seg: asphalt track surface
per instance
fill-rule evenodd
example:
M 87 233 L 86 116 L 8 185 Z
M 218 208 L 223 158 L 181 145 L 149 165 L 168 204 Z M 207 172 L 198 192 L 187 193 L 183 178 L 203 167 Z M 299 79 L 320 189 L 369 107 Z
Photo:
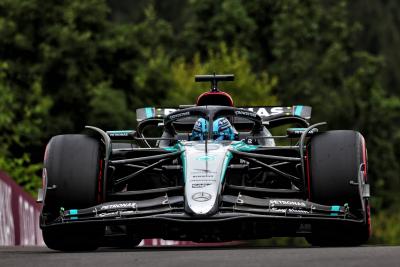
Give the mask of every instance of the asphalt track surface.
M 111 267 L 128 266 L 132 267 L 139 266 L 180 266 L 191 267 L 242 266 L 246 267 L 253 266 L 321 266 L 325 267 L 360 266 L 366 267 L 373 266 L 381 267 L 386 266 L 400 266 L 400 246 L 372 246 L 337 248 L 322 248 L 312 247 L 298 248 L 248 247 L 231 246 L 227 247 L 144 247 L 128 250 L 105 248 L 92 252 L 68 253 L 57 252 L 41 247 L 0 247 L 0 266 L 53 266 L 57 267 L 68 266 L 93 266 L 100 267 L 104 266 Z

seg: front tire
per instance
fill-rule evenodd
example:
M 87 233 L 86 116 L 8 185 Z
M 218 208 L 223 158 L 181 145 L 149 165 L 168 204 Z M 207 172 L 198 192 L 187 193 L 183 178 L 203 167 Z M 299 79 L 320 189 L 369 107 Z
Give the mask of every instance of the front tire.
M 368 241 L 370 234 L 370 220 L 368 200 L 362 197 L 362 189 L 361 185 L 366 182 L 367 164 L 367 159 L 365 141 L 363 137 L 359 132 L 344 130 L 337 131 L 329 131 L 316 136 L 311 139 L 309 148 L 310 164 L 309 168 L 310 172 L 309 196 L 311 201 L 326 205 L 343 205 L 348 204 L 350 208 L 350 212 L 363 219 L 363 223 L 350 225 L 340 224 L 333 225 L 330 223 L 320 223 L 312 225 L 312 234 L 306 238 L 310 244 L 318 246 L 347 246 L 360 245 Z
M 53 221 L 58 217 L 61 209 L 78 209 L 90 207 L 96 205 L 99 201 L 100 196 L 102 166 L 101 161 L 101 148 L 98 140 L 85 135 L 60 135 L 52 138 L 47 146 L 44 164 L 45 181 L 45 193 L 42 214 L 42 219 L 45 223 Z M 104 228 L 83 227 L 66 225 L 55 228 L 51 227 L 45 227 L 42 229 L 43 239 L 47 246 L 52 249 L 69 251 L 74 250 L 92 250 L 97 248 L 98 239 L 104 234 Z

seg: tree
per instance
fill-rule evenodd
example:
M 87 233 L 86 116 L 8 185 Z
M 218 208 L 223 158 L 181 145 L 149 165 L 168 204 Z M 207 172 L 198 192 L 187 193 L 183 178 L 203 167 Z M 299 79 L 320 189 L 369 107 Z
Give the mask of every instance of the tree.
M 253 73 L 251 67 L 247 54 L 236 48 L 229 49 L 225 43 L 221 43 L 217 50 L 209 50 L 205 60 L 202 61 L 200 55 L 196 54 L 192 60 L 188 63 L 182 58 L 178 59 L 172 63 L 171 71 L 173 83 L 172 89 L 168 91 L 167 99 L 163 102 L 164 105 L 175 106 L 183 103 L 194 104 L 198 96 L 209 89 L 209 84 L 196 84 L 193 77 L 197 74 L 207 74 L 212 73 L 218 70 L 218 73 L 231 73 L 235 74 L 235 82 L 229 83 L 223 83 L 219 85 L 221 90 L 225 90 L 232 95 L 235 105 L 275 105 L 277 101 L 276 97 L 271 93 L 276 84 L 278 78 L 269 76 L 267 72 Z
M 308 104 L 314 107 L 315 121 L 328 121 L 330 129 L 345 128 L 359 130 L 365 135 L 369 149 L 370 167 L 370 176 L 375 194 L 381 197 L 393 189 L 400 190 L 397 173 L 400 167 L 395 151 L 391 148 L 399 129 L 392 121 L 399 118 L 399 99 L 389 98 L 378 78 L 381 73 L 383 65 L 383 59 L 379 57 L 358 49 L 355 44 L 355 40 L 360 28 L 358 24 L 350 21 L 346 1 L 335 2 L 325 6 L 320 1 L 307 1 L 308 5 L 304 5 L 304 1 L 284 1 L 280 7 L 272 25 L 273 39 L 272 54 L 275 59 L 271 67 L 271 72 L 279 77 L 278 98 L 285 103 L 292 102 Z M 386 205 L 393 203 L 393 199 L 386 198 Z
M 379 55 L 383 57 L 385 62 L 383 71 L 380 76 L 382 83 L 386 90 L 392 95 L 399 96 L 400 78 L 398 70 L 398 63 L 400 60 L 400 52 L 398 48 L 400 44 L 400 21 L 397 16 L 400 10 L 400 4 L 397 0 L 379 1 L 371 1 L 357 0 L 355 1 L 349 1 L 348 7 L 352 20 L 359 23 L 362 27 L 360 34 L 356 41 L 357 48 L 367 51 L 375 55 Z
M 7 75 L 8 67 L 7 63 L 0 62 L 0 142 L 0 169 L 7 172 L 22 186 L 29 192 L 35 195 L 37 189 L 41 183 L 38 173 L 41 169 L 41 164 L 36 163 L 31 161 L 29 152 L 30 146 L 34 144 L 38 145 L 38 141 L 41 136 L 41 130 L 48 111 L 51 105 L 51 100 L 47 97 L 43 96 L 40 82 L 35 82 L 29 89 L 22 91 L 13 89 L 7 80 Z

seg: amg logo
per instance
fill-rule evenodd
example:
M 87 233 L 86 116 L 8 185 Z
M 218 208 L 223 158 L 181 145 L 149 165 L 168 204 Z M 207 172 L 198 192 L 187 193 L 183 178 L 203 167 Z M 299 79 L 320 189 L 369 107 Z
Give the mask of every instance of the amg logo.
M 136 209 L 137 205 L 137 204 L 133 202 L 128 202 L 130 203 L 122 203 L 114 204 L 104 205 L 100 208 L 101 210 L 118 209 L 125 209 L 127 208 Z
M 255 113 L 247 111 L 242 111 L 238 110 L 234 112 L 236 113 L 234 114 L 239 115 L 248 116 L 252 117 L 256 117 L 257 115 Z
M 271 206 L 278 205 L 285 205 L 301 207 L 306 207 L 306 203 L 299 201 L 283 200 L 270 200 L 270 204 Z
M 172 120 L 187 116 L 190 116 L 190 112 L 185 112 L 183 113 L 179 113 L 174 115 L 170 115 L 169 118 Z

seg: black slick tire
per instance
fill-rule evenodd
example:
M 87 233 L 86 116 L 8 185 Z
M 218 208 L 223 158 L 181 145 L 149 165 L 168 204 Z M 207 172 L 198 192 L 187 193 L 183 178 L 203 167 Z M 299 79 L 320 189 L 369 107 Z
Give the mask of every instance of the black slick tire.
M 318 246 L 352 246 L 364 244 L 369 239 L 370 233 L 370 218 L 368 201 L 361 196 L 361 179 L 366 179 L 367 165 L 367 159 L 364 139 L 361 134 L 355 131 L 345 130 L 338 130 L 323 133 L 312 138 L 309 147 L 309 167 L 310 173 L 309 196 L 311 201 L 317 203 L 327 205 L 348 205 L 352 213 L 363 219 L 363 223 L 345 224 L 347 223 L 316 223 L 312 225 L 312 234 L 306 238 L 310 244 Z M 365 175 L 360 175 L 360 171 L 364 171 Z
M 101 167 L 101 151 L 99 141 L 91 137 L 84 135 L 60 135 L 52 138 L 49 143 L 46 149 L 46 153 L 44 162 L 45 182 L 46 186 L 42 216 L 42 221 L 51 221 L 56 219 L 59 215 L 61 209 L 77 209 L 86 208 L 98 204 Z M 88 250 L 96 249 L 99 240 L 104 233 L 104 228 L 98 227 L 71 226 L 67 225 L 58 227 L 43 227 L 42 231 L 44 241 L 49 248 L 57 250 L 71 251 Z

